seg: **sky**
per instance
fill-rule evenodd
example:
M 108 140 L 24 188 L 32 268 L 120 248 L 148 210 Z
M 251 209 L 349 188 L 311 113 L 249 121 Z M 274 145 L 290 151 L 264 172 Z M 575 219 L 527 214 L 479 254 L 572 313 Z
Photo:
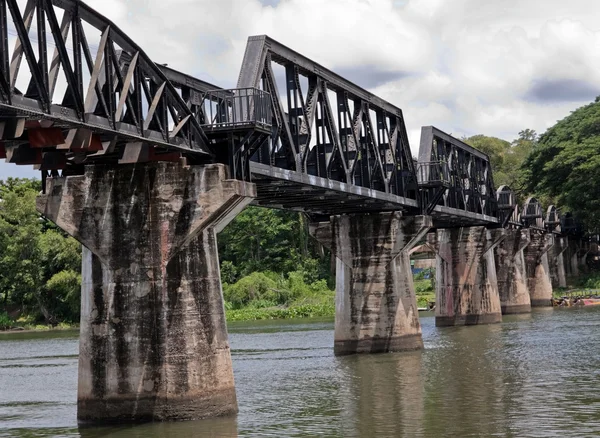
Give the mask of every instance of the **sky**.
M 589 0 L 276 0 L 86 0 L 88 4 L 103 14 L 128 34 L 154 60 L 225 88 L 235 87 L 248 36 L 265 34 L 349 79 L 402 109 L 413 154 L 417 154 L 421 126 L 432 125 L 457 137 L 483 134 L 513 141 L 521 130 L 528 128 L 541 133 L 575 109 L 594 100 L 600 89 L 600 1 Z M 31 170 L 1 163 L 0 177 L 38 175 Z

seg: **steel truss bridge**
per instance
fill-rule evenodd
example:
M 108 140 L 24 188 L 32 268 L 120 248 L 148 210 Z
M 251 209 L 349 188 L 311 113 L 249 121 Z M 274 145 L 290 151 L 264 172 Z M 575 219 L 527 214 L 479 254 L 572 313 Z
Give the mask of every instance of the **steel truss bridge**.
M 582 234 L 581 226 L 568 214 L 561 216 L 552 205 L 544 215 L 538 200 L 530 199 L 520 208 L 512 191 L 506 185 L 495 190 L 489 156 L 434 127 L 423 127 L 418 162 L 412 159 L 402 110 L 267 36 L 249 37 L 236 89 L 225 90 L 153 62 L 139 46 L 109 20 L 79 0 L 0 0 L 0 158 L 19 165 L 36 165 L 43 177 L 82 174 L 85 164 L 121 164 L 185 160 L 188 164 L 227 163 L 233 178 L 254 181 L 259 192 L 255 204 L 304 212 L 316 219 L 336 214 L 399 210 L 411 215 L 430 214 L 436 227 L 483 225 L 491 227 L 527 227 L 542 231 Z

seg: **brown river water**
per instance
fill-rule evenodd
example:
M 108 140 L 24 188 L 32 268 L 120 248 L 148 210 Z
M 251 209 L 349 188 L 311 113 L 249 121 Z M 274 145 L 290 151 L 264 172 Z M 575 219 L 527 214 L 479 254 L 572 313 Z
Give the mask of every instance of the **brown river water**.
M 539 310 L 530 315 L 505 317 L 503 324 L 452 328 L 436 328 L 432 316 L 421 317 L 425 350 L 417 352 L 339 357 L 333 355 L 333 322 L 319 320 L 277 321 L 229 324 L 229 328 L 239 407 L 237 417 L 188 422 L 101 428 L 78 429 L 76 419 L 77 357 L 78 341 L 76 332 L 0 334 L 0 437 L 233 437 L 237 436 L 412 437 L 600 437 L 600 308 Z

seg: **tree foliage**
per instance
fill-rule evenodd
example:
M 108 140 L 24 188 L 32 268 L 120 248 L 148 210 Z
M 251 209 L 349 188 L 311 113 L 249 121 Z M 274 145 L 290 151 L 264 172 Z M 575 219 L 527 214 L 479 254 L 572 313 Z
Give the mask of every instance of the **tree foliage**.
M 494 182 L 497 188 L 503 185 L 507 185 L 515 191 L 519 191 L 522 187 L 522 174 L 521 165 L 535 147 L 537 138 L 535 131 L 528 129 L 519 132 L 519 137 L 515 140 L 512 143 L 498 138 L 481 135 L 477 135 L 463 139 L 466 143 L 483 152 L 489 156 L 492 166 Z
M 533 193 L 543 198 L 546 202 L 556 204 L 564 211 L 570 211 L 582 220 L 590 231 L 600 229 L 600 199 L 597 188 L 600 187 L 600 156 L 598 152 L 600 144 L 600 101 L 597 101 L 576 110 L 549 129 L 539 138 L 538 145 L 524 162 L 522 179 L 524 187 L 529 193 Z
M 303 216 L 297 213 L 256 207 L 248 207 L 231 222 L 218 236 L 220 260 L 223 280 L 228 283 L 234 283 L 240 278 L 259 271 L 267 271 L 285 274 L 294 271 L 303 271 L 309 283 L 329 276 L 329 258 L 318 255 L 323 251 L 314 240 L 309 237 L 306 220 Z
M 6 182 L 0 180 L 0 294 L 2 309 L 17 309 L 22 313 L 37 315 L 47 323 L 54 324 L 64 320 L 77 321 L 79 316 L 81 251 L 79 243 L 64 234 L 53 225 L 40 217 L 35 207 L 35 201 L 41 183 L 37 180 L 9 178 Z

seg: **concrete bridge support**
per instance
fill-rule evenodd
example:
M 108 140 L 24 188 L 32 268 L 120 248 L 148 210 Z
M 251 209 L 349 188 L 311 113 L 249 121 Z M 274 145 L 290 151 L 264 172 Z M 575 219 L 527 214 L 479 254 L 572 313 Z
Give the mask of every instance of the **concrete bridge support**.
M 527 313 L 531 311 L 530 295 L 527 285 L 527 279 L 525 269 L 524 250 L 530 242 L 530 235 L 529 230 L 501 229 L 497 230 L 492 230 L 492 234 L 497 238 L 504 234 L 504 239 L 499 243 L 494 252 L 498 287 L 500 299 L 502 314 L 506 314 Z
M 501 309 L 494 258 L 494 248 L 504 239 L 504 235 L 495 235 L 489 230 L 482 226 L 448 229 L 438 229 L 436 233 L 428 236 L 429 244 L 436 250 L 436 326 L 473 325 L 502 322 Z
M 552 296 L 553 290 L 549 271 L 548 252 L 554 243 L 552 236 L 553 235 L 531 231 L 530 242 L 524 251 L 528 289 L 530 293 L 531 307 L 547 307 L 552 305 Z
M 334 354 L 339 355 L 362 353 L 376 353 L 420 349 L 423 345 L 411 270 L 409 252 L 431 227 L 431 218 L 423 216 L 404 218 L 400 212 L 387 213 L 359 214 L 332 216 L 329 222 L 313 223 L 310 227 L 311 235 L 332 251 L 336 258 L 336 309 Z
M 78 397 L 78 418 L 81 423 L 98 423 L 195 419 L 238 412 L 224 311 L 217 250 L 216 235 L 255 195 L 255 185 L 227 179 L 227 168 L 221 165 L 193 166 L 171 163 L 141 164 L 115 167 L 88 166 L 83 176 L 48 179 L 46 193 L 38 198 L 38 210 L 83 244 L 82 297 Z
M 564 255 L 565 263 L 565 268 L 568 264 L 568 269 L 566 269 L 567 276 L 574 277 L 578 277 L 582 268 L 585 272 L 585 258 L 587 258 L 587 251 L 588 243 L 574 237 L 569 237 L 567 242 L 568 244 L 568 248 Z
M 585 272 L 585 273 L 589 272 L 588 261 L 588 257 L 590 256 L 590 252 L 594 253 L 597 249 L 597 244 L 587 241 L 582 240 L 580 248 L 577 255 L 578 263 L 579 270 Z
M 553 242 L 552 246 L 548 252 L 549 271 L 553 288 L 566 287 L 566 275 L 564 259 L 564 254 L 568 247 L 567 245 L 566 238 L 555 235 L 551 235 Z

